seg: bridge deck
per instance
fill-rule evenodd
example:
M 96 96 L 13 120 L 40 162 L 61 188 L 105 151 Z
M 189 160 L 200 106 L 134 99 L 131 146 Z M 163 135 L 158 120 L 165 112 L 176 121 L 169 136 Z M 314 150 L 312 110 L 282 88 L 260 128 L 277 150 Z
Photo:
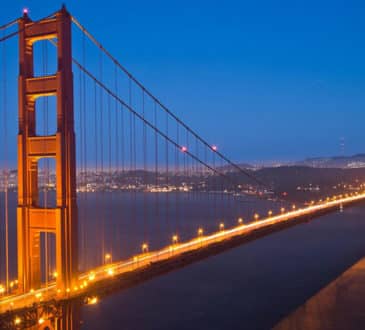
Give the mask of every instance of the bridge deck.
M 60 292 L 53 283 L 48 287 L 24 294 L 5 297 L 0 300 L 0 314 L 9 311 L 13 311 L 32 306 L 36 303 L 54 300 L 66 300 L 93 295 L 115 287 L 127 286 L 147 279 L 162 273 L 192 262 L 236 245 L 240 244 L 244 241 L 251 240 L 263 235 L 279 230 L 335 210 L 340 207 L 365 200 L 365 192 L 351 196 L 324 202 L 263 219 L 252 223 L 239 225 L 233 228 L 219 231 L 210 235 L 198 237 L 190 241 L 174 244 L 157 251 L 134 256 L 130 259 L 112 263 L 92 270 L 87 273 L 81 274 L 79 278 L 79 285 L 64 292 Z M 119 284 L 121 278 L 124 284 Z

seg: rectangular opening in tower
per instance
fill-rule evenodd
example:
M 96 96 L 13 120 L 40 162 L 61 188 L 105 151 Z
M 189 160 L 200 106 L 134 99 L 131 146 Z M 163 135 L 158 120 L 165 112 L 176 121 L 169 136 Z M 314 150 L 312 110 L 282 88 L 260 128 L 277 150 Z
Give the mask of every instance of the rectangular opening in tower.
M 57 70 L 57 39 L 45 39 L 35 42 L 33 45 L 33 76 L 36 77 L 44 76 L 48 76 L 56 74 Z
M 57 128 L 57 96 L 44 96 L 36 99 L 35 108 L 35 114 L 36 124 L 35 131 L 37 136 L 47 136 L 56 134 Z
M 56 208 L 56 163 L 54 158 L 42 158 L 38 160 L 38 207 L 45 208 Z

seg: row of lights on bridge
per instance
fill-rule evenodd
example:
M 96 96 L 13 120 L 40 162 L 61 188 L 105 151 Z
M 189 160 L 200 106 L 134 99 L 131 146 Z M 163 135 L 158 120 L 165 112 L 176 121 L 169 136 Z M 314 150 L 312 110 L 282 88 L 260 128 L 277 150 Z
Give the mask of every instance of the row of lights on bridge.
M 318 203 L 326 203 L 338 199 L 352 197 L 355 195 L 358 195 L 358 192 L 346 194 L 330 197 L 325 198 L 327 199 L 320 199 Z M 79 289 L 83 289 L 87 287 L 89 282 L 95 280 L 96 276 L 94 272 L 92 272 L 88 275 L 88 279 L 83 281 L 83 283 L 78 287 L 74 287 L 74 291 L 78 291 Z M 95 295 L 94 297 L 88 297 L 85 302 L 89 305 L 93 305 L 98 303 L 98 299 Z M 149 253 L 149 247 L 148 243 L 144 243 L 141 245 L 142 253 Z M 179 236 L 175 233 L 172 237 L 172 241 L 173 245 L 178 244 L 179 240 Z M 110 263 L 112 262 L 112 256 L 109 252 L 105 256 L 105 262 Z M 107 274 L 111 276 L 114 275 L 114 270 L 109 265 L 106 269 Z M 203 227 L 199 227 L 197 231 L 198 237 L 202 237 L 204 233 Z M 16 317 L 14 320 L 14 325 L 19 326 L 22 321 L 20 317 Z M 222 221 L 219 225 L 220 232 L 225 230 L 225 225 Z M 0 294 L 4 294 L 6 290 L 4 286 L 0 284 Z M 241 217 L 237 219 L 238 226 L 243 225 L 243 218 Z M 42 299 L 42 293 L 36 293 L 35 297 L 40 300 Z M 41 325 L 45 322 L 44 318 L 40 318 L 37 322 Z M 259 214 L 255 212 L 254 217 L 255 221 L 259 220 Z M 11 287 L 19 283 L 16 279 L 15 281 L 11 282 Z M 273 211 L 269 209 L 268 214 L 269 218 L 273 215 Z M 283 206 L 280 210 L 282 215 L 286 210 Z M 294 212 L 296 210 L 296 206 L 294 203 L 291 208 Z M 315 205 L 315 201 L 312 200 L 309 204 L 311 206 Z M 58 274 L 54 272 L 52 277 L 57 278 Z M 68 287 L 65 293 L 70 293 L 71 291 Z M 57 290 L 57 293 L 60 294 L 62 290 Z M 30 293 L 35 292 L 31 288 Z M 11 307 L 15 304 L 11 303 Z
M 348 197 L 355 195 L 354 194 L 345 194 L 331 197 L 327 197 L 324 201 L 327 202 L 331 200 L 335 200 L 338 198 Z M 149 247 L 148 243 L 143 243 L 141 246 L 142 253 L 149 253 Z M 108 252 L 105 256 L 105 263 L 112 263 L 112 255 Z M 172 237 L 172 243 L 177 244 L 179 240 L 179 236 L 175 233 Z M 18 280 L 13 280 L 15 281 L 10 282 L 10 290 L 18 284 Z M 198 237 L 203 236 L 204 230 L 200 227 L 197 231 Z M 6 292 L 6 288 L 0 284 L 0 294 L 4 294 Z M 260 215 L 257 213 L 255 213 L 253 217 L 255 221 L 259 221 Z M 220 231 L 224 231 L 225 225 L 222 221 L 219 225 Z M 241 216 L 237 221 L 239 226 L 243 224 L 243 219 Z M 273 215 L 273 211 L 269 209 L 268 213 L 268 217 L 271 217 Z M 52 274 L 53 278 L 57 278 L 59 273 L 55 272 Z M 282 215 L 286 210 L 283 206 L 280 211 Z M 294 203 L 292 206 L 292 211 L 296 210 L 296 206 Z M 312 201 L 307 204 L 314 205 L 316 201 Z M 323 199 L 319 199 L 319 203 L 323 203 Z M 355 193 L 356 196 L 359 193 L 355 192 Z
M 350 197 L 354 195 L 358 195 L 358 191 L 354 193 L 347 194 L 349 193 L 339 195 L 337 196 L 327 197 L 324 201 L 327 202 L 332 200 L 336 200 L 337 198 Z M 140 246 L 143 253 L 148 253 L 149 249 L 148 243 L 144 243 Z M 172 237 L 172 243 L 177 244 L 179 240 L 179 236 L 175 233 Z M 109 252 L 105 256 L 105 262 L 112 262 L 112 256 Z M 10 288 L 12 288 L 18 284 L 18 280 L 13 280 L 15 281 L 10 282 Z M 0 294 L 4 294 L 6 290 L 4 286 L 0 284 Z M 202 236 L 204 231 L 203 232 L 203 228 L 199 228 L 197 231 L 198 236 Z M 219 229 L 223 232 L 225 225 L 222 221 L 219 225 Z M 237 221 L 239 226 L 243 224 L 243 219 L 241 216 Z M 255 213 L 253 217 L 256 222 L 260 217 L 258 213 Z M 269 209 L 268 214 L 269 218 L 273 215 L 273 211 Z M 59 273 L 55 272 L 52 274 L 54 278 L 58 278 L 58 274 Z M 283 206 L 280 210 L 282 214 L 287 210 Z M 308 205 L 314 205 L 316 201 L 312 200 Z M 294 203 L 292 206 L 292 211 L 296 210 L 296 206 Z M 323 202 L 323 199 L 319 199 L 319 203 Z

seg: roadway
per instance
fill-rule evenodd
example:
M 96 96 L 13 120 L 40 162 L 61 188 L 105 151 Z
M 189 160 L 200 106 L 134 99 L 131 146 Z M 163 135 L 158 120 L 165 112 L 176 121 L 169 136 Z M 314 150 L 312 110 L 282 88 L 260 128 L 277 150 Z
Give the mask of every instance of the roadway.
M 222 226 L 219 231 L 205 236 L 202 230 L 198 231 L 198 236 L 190 241 L 184 242 L 175 241 L 175 243 L 159 250 L 143 253 L 126 260 L 110 263 L 94 269 L 80 275 L 78 285 L 63 292 L 55 287 L 55 283 L 50 283 L 48 287 L 30 291 L 30 292 L 23 294 L 4 297 L 0 299 L 0 314 L 10 310 L 13 311 L 32 306 L 34 303 L 45 302 L 53 300 L 67 300 L 79 297 L 87 297 L 89 293 L 95 292 L 95 288 L 99 285 L 108 286 L 108 281 L 139 270 L 143 271 L 155 264 L 178 258 L 180 256 L 196 251 L 203 250 L 220 243 L 241 237 L 247 237 L 255 231 L 278 227 L 306 217 L 315 217 L 327 212 L 335 210 L 346 205 L 365 200 L 365 192 L 338 197 L 328 198 L 322 202 L 316 203 L 312 202 L 309 206 L 303 208 L 295 209 L 275 215 L 269 215 L 268 217 L 246 224 L 240 223 L 235 227 L 227 229 Z M 91 296 L 90 302 L 94 304 L 97 300 Z

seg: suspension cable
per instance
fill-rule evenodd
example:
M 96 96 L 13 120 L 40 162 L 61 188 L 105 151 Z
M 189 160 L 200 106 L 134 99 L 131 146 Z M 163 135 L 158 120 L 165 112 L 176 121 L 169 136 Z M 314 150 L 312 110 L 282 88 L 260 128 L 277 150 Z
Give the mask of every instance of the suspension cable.
M 19 18 L 17 18 L 13 20 L 1 26 L 0 25 L 0 30 L 3 30 L 9 28 L 18 23 Z
M 247 171 L 246 171 L 236 164 L 229 159 L 218 150 L 212 150 L 212 146 L 204 139 L 199 135 L 190 127 L 186 124 L 169 109 L 158 99 L 140 82 L 102 45 L 75 17 L 71 15 L 72 22 L 102 51 L 108 56 L 112 62 L 117 66 L 140 88 L 155 102 L 166 112 L 175 120 L 181 125 L 191 134 L 198 139 L 201 143 L 207 147 L 215 153 L 221 158 L 234 168 L 260 185 L 269 188 L 269 185 L 265 183 L 261 180 Z
M 20 29 L 19 29 L 0 38 L 0 42 L 6 41 L 6 40 L 11 38 L 17 35 L 26 29 L 26 25 L 24 28 Z M 0 27 L 0 29 L 5 29 L 10 27 L 16 24 L 19 20 L 23 18 L 25 16 L 21 17 L 20 17 Z M 53 13 L 35 21 L 31 21 L 31 23 L 35 24 L 47 19 L 54 17 L 59 12 L 57 11 Z
M 7 55 L 6 44 L 5 42 L 2 46 L 3 50 L 3 69 L 2 67 L 3 73 L 3 105 L 4 111 L 3 115 L 4 125 L 3 130 L 4 128 L 4 141 L 5 175 L 5 199 L 4 204 L 5 202 L 5 259 L 6 287 L 6 291 L 9 291 L 9 220 L 8 189 L 9 182 L 8 159 L 8 143 L 7 138 L 8 138 L 7 115 L 7 66 L 6 59 Z
M 107 93 L 115 99 L 122 105 L 131 113 L 153 130 L 156 132 L 170 143 L 177 148 L 181 150 L 186 154 L 213 172 L 233 182 L 230 177 L 209 165 L 188 150 L 183 150 L 183 147 L 179 145 L 170 137 L 141 115 L 135 110 L 125 102 L 112 91 L 102 82 L 97 79 L 94 75 L 80 64 L 77 60 L 73 59 L 74 64 Z

